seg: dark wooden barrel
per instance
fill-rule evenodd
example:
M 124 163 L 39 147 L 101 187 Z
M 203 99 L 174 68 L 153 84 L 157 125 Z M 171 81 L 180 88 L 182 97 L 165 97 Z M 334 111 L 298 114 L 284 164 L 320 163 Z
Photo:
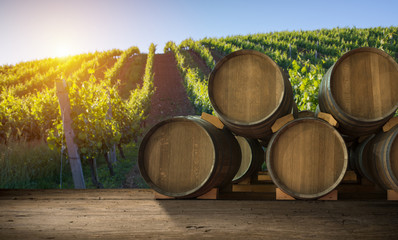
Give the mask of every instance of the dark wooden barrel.
M 345 143 L 339 132 L 326 122 L 316 118 L 304 118 L 291 121 L 282 127 L 272 138 L 268 146 L 266 154 L 266 164 L 270 175 L 274 183 L 282 190 L 293 197 L 303 199 L 315 199 L 324 196 L 333 190 L 342 180 L 345 174 L 348 163 L 348 155 Z
M 397 126 L 387 132 L 380 132 L 377 134 L 369 137 L 356 148 L 354 157 L 355 167 L 360 174 L 385 189 L 392 189 L 398 192 L 398 126 Z
M 371 158 L 369 150 L 370 150 L 371 141 L 375 136 L 375 134 L 372 134 L 372 135 L 368 137 L 359 144 L 354 147 L 353 150 L 352 154 L 350 157 L 350 164 L 352 169 L 362 176 L 365 177 L 372 182 L 377 183 L 373 176 L 371 163 Z
M 321 111 L 329 113 L 333 115 L 340 125 L 339 130 L 344 134 L 354 136 L 368 135 L 377 132 L 382 126 L 386 122 L 393 116 L 398 107 L 398 65 L 393 58 L 383 51 L 375 48 L 364 47 L 350 51 L 345 54 L 327 71 L 322 80 L 319 91 L 319 106 Z
M 314 114 L 316 113 L 311 111 L 305 110 L 303 111 L 298 112 L 298 114 L 297 118 L 305 118 L 309 117 L 312 118 L 310 117 L 314 118 L 316 115 Z
M 168 196 L 180 198 L 188 198 L 200 196 L 209 191 L 210 189 L 230 183 L 240 167 L 241 153 L 239 145 L 233 134 L 226 129 L 222 130 L 218 129 L 208 122 L 197 117 L 189 117 L 176 117 L 161 122 L 154 126 L 150 130 L 145 136 L 139 148 L 138 164 L 142 176 L 151 188 L 160 193 Z
M 235 136 L 240 146 L 241 151 L 242 155 L 240 168 L 233 179 L 232 183 L 237 183 L 253 175 L 255 172 L 260 171 L 261 167 L 265 160 L 265 156 L 262 147 L 258 141 L 254 139 L 245 138 L 240 136 Z
M 236 134 L 245 137 L 259 139 L 272 134 L 271 129 L 272 124 L 279 118 L 287 114 L 292 112 L 294 103 L 292 89 L 287 73 L 281 70 L 277 64 L 272 59 L 266 55 L 257 51 L 249 50 L 239 50 L 228 55 L 218 62 L 210 75 L 208 84 L 209 98 L 213 107 L 221 121 Z

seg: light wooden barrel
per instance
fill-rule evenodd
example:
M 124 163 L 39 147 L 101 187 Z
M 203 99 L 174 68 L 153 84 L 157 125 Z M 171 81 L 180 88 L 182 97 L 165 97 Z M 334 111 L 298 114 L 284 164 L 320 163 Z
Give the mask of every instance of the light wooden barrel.
M 176 117 L 161 122 L 154 126 L 150 130 L 145 136 L 139 148 L 138 164 L 142 176 L 151 188 L 164 195 L 179 198 L 187 198 L 196 197 L 202 195 L 215 187 L 219 187 L 231 182 L 238 170 L 240 165 L 241 155 L 239 144 L 231 132 L 225 129 L 223 130 L 218 129 L 208 122 L 197 117 L 194 116 L 190 117 Z
M 355 157 L 355 166 L 357 171 L 363 176 L 376 183 L 385 189 L 392 189 L 398 192 L 398 125 L 386 133 L 382 132 L 368 138 L 357 147 Z
M 239 136 L 235 136 L 240 146 L 241 151 L 242 155 L 240 168 L 233 179 L 232 183 L 237 183 L 253 175 L 256 171 L 260 171 L 261 166 L 265 160 L 265 156 L 262 147 L 258 141 L 254 139 L 250 139 Z
M 271 129 L 272 124 L 279 118 L 291 112 L 294 104 L 292 89 L 288 75 L 280 69 L 278 65 L 268 56 L 257 51 L 249 50 L 239 50 L 228 55 L 218 62 L 210 75 L 208 86 L 209 98 L 213 107 L 221 121 L 236 134 L 245 137 L 259 139 L 272 134 Z
M 355 136 L 368 135 L 377 132 L 378 129 L 393 116 L 398 107 L 398 65 L 393 58 L 383 51 L 375 48 L 364 47 L 350 51 L 345 54 L 327 71 L 322 80 L 319 91 L 319 106 L 321 111 L 329 113 L 333 115 L 340 125 L 339 129 L 343 134 Z
M 325 195 L 332 191 L 342 180 L 346 171 L 348 163 L 348 155 L 345 143 L 339 132 L 326 122 L 322 120 L 314 118 L 295 119 L 282 127 L 272 138 L 268 146 L 266 154 L 266 162 L 269 173 L 274 183 L 282 190 L 293 197 L 303 199 L 315 199 Z

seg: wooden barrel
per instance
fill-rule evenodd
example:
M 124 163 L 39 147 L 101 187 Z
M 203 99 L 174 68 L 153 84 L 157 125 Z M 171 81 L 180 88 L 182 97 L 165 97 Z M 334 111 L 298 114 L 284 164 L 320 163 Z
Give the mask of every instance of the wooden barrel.
M 237 183 L 253 175 L 255 172 L 260 171 L 262 163 L 264 163 L 265 159 L 264 152 L 261 145 L 258 141 L 254 139 L 250 139 L 239 136 L 235 136 L 240 146 L 241 154 L 242 152 L 241 164 L 239 169 L 232 182 Z
M 372 135 L 368 137 L 354 148 L 351 156 L 350 157 L 350 164 L 354 171 L 355 171 L 360 175 L 367 178 L 369 180 L 374 183 L 377 183 L 371 171 L 372 170 L 371 161 L 371 156 L 369 151 L 370 149 L 371 140 L 375 137 L 375 134 Z
M 319 91 L 319 105 L 321 111 L 329 113 L 333 115 L 340 125 L 339 129 L 343 134 L 357 136 L 368 135 L 377 132 L 378 129 L 393 116 L 398 107 L 398 65 L 393 58 L 383 51 L 375 48 L 364 47 L 350 51 L 345 54 L 327 71 L 322 80 Z
M 348 163 L 348 155 L 345 143 L 339 132 L 326 122 L 316 118 L 304 118 L 294 120 L 283 126 L 278 132 L 274 134 L 268 146 L 266 154 L 266 162 L 269 173 L 274 183 L 283 191 L 296 198 L 305 199 L 315 199 L 325 195 L 332 191 L 342 180 L 345 174 Z
M 314 114 L 316 113 L 311 111 L 305 110 L 303 111 L 298 112 L 298 114 L 297 118 L 306 118 L 308 117 L 313 118 L 317 115 Z
M 222 186 L 231 182 L 238 170 L 240 165 L 241 153 L 239 145 L 232 133 L 226 129 L 222 130 L 218 129 L 208 122 L 197 117 L 176 117 L 161 122 L 154 126 L 150 130 L 145 136 L 140 146 L 138 160 L 139 168 L 142 176 L 151 188 L 164 195 L 179 198 L 187 198 L 196 197 L 202 195 L 215 187 Z
M 209 98 L 213 107 L 221 121 L 236 134 L 245 137 L 259 139 L 272 134 L 271 129 L 272 124 L 279 118 L 287 114 L 292 112 L 294 102 L 292 90 L 288 75 L 283 71 L 279 67 L 271 58 L 264 54 L 257 51 L 249 50 L 239 50 L 228 55 L 218 62 L 210 75 L 208 84 Z
M 388 132 L 380 132 L 374 136 L 368 138 L 357 147 L 354 161 L 356 169 L 360 174 L 375 183 L 379 185 L 384 189 L 392 189 L 398 192 L 398 126 L 396 126 Z

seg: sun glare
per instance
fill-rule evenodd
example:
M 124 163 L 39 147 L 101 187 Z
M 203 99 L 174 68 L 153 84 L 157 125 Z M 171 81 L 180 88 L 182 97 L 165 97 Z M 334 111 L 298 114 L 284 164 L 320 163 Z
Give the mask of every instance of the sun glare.
M 61 45 L 57 46 L 55 54 L 56 54 L 56 57 L 65 57 L 71 55 L 71 48 L 68 46 L 64 45 Z

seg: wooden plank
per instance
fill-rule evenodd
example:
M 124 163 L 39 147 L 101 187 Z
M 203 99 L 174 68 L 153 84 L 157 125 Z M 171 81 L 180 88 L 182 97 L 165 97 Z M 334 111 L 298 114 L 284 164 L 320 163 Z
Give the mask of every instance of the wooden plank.
M 248 177 L 237 183 L 237 184 L 246 185 L 250 184 L 251 182 L 251 176 Z
M 387 190 L 387 200 L 392 201 L 398 201 L 398 192 L 393 190 Z
M 66 88 L 66 84 L 65 80 L 61 81 L 56 81 L 56 92 L 59 102 L 62 117 L 63 121 L 63 125 L 68 154 L 74 185 L 76 189 L 86 189 L 83 173 L 82 166 L 76 143 L 74 142 L 75 134 L 72 127 L 72 120 L 70 116 L 71 111 L 70 102 L 68 95 L 68 92 Z
M 328 122 L 332 126 L 337 128 L 339 125 L 338 123 L 332 115 L 328 113 L 320 112 L 317 115 L 317 117 Z
M 319 200 L 324 200 L 328 201 L 331 200 L 338 200 L 338 191 L 336 190 L 334 190 L 332 191 L 326 195 L 318 199 Z
M 282 191 L 280 188 L 276 188 L 276 200 L 296 200 L 295 198 Z
M 173 197 L 161 194 L 155 191 L 154 192 L 154 199 L 159 200 L 174 199 L 176 198 L 174 197 Z
M 197 199 L 201 199 L 214 200 L 218 199 L 219 194 L 219 190 L 218 188 L 214 188 L 212 189 L 208 192 L 198 197 L 197 198 Z
M 203 199 L 214 200 L 218 199 L 219 191 L 219 189 L 217 188 L 213 188 L 208 192 L 196 198 L 197 199 Z M 153 191 L 154 193 L 154 198 L 158 200 L 177 199 L 174 197 L 172 197 L 161 194 L 155 191 Z
M 398 125 L 398 116 L 392 118 L 383 126 L 382 130 L 383 128 L 383 132 L 387 132 L 393 128 Z
M 246 185 L 245 185 L 236 184 L 232 185 L 232 192 L 264 192 L 266 193 L 275 192 L 275 185 L 271 184 L 264 184 Z
M 272 125 L 271 129 L 273 133 L 277 132 L 277 131 L 289 122 L 293 120 L 294 120 L 294 118 L 293 114 L 289 114 L 276 120 L 274 124 Z
M 153 192 L 144 191 L 151 199 L 135 200 L 131 193 L 138 192 L 129 188 L 109 191 L 85 190 L 60 191 L 48 190 L 41 190 L 34 193 L 34 200 L 28 199 L 11 200 L 20 195 L 29 196 L 33 191 L 6 191 L 0 190 L 0 196 L 4 196 L 0 202 L 0 239 L 140 239 L 298 239 L 320 239 L 324 240 L 345 239 L 398 239 L 397 222 L 398 203 L 394 201 L 332 201 L 325 203 L 310 201 L 232 201 L 228 200 L 218 201 L 183 200 L 175 201 L 157 201 L 153 199 Z M 58 199 L 49 201 L 48 193 L 59 192 Z M 67 195 L 67 199 L 60 195 Z M 99 200 L 98 196 L 104 197 Z M 86 195 L 84 199 L 80 197 Z M 17 192 L 18 196 L 13 194 Z
M 276 200 L 296 200 L 296 199 L 283 191 L 279 188 L 276 188 Z M 338 191 L 336 190 L 334 190 L 332 191 L 326 195 L 322 197 L 317 199 L 318 200 L 328 201 L 331 200 L 337 200 L 338 198 Z
M 356 173 L 354 172 L 356 171 L 348 170 L 345 174 L 343 178 L 342 183 L 357 183 L 358 181 L 358 177 Z
M 356 171 L 348 170 L 345 174 L 341 183 L 356 183 L 359 181 L 358 178 L 357 174 L 354 172 Z M 269 172 L 258 172 L 257 180 L 261 182 L 268 182 L 266 183 L 272 182 L 271 176 L 267 173 Z
M 202 119 L 212 124 L 216 127 L 220 129 L 223 129 L 224 128 L 224 124 L 221 121 L 217 116 L 214 116 L 204 112 L 202 112 L 201 119 Z

